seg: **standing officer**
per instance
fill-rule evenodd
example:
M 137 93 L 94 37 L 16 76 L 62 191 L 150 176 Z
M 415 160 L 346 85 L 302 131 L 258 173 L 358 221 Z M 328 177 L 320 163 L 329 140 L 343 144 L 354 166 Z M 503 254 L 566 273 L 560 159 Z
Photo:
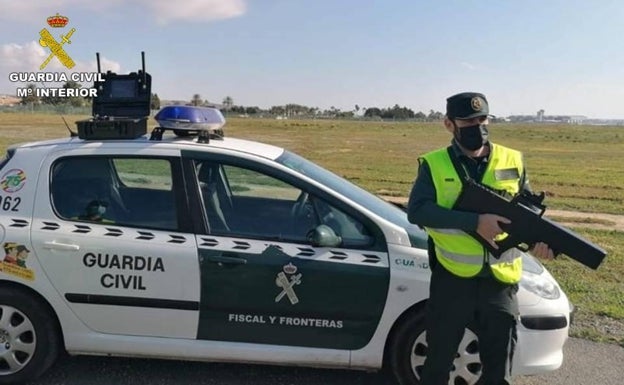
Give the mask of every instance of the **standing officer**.
M 522 271 L 521 251 L 513 248 L 496 258 L 481 244 L 467 233 L 476 232 L 496 248 L 494 241 L 506 236 L 500 226 L 511 222 L 506 218 L 488 213 L 480 214 L 454 210 L 453 206 L 462 189 L 462 181 L 467 177 L 498 190 L 503 190 L 513 195 L 529 188 L 521 153 L 488 141 L 488 103 L 483 93 L 465 92 L 448 97 L 444 125 L 453 136 L 450 146 L 423 155 L 419 160 L 419 172 L 410 195 L 408 206 L 408 221 L 424 227 L 428 234 L 429 256 L 432 273 L 426 319 L 428 352 L 421 375 L 421 383 L 425 385 L 446 385 L 459 343 L 467 326 L 471 325 L 478 336 L 482 370 L 480 384 L 489 385 L 510 384 L 511 363 L 516 339 L 516 322 L 518 311 L 516 294 Z M 531 252 L 539 258 L 552 259 L 553 253 L 546 244 L 538 243 Z

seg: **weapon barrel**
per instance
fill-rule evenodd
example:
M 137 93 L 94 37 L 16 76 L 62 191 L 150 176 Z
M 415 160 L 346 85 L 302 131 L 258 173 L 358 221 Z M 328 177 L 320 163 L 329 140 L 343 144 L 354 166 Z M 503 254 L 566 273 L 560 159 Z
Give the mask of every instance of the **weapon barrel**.
M 566 255 L 580 263 L 596 270 L 606 256 L 606 251 L 599 246 L 591 242 L 580 237 L 576 234 L 568 229 L 554 222 L 547 218 L 541 218 L 543 222 L 538 230 L 543 234 L 542 236 L 552 249 L 554 253 L 561 253 Z
M 475 235 L 471 234 L 493 254 L 498 256 L 507 249 L 524 244 L 531 246 L 538 242 L 542 242 L 548 244 L 555 254 L 561 253 L 593 269 L 597 268 L 606 256 L 605 250 L 589 241 L 584 239 L 577 234 L 528 208 L 506 199 L 490 189 L 469 179 L 464 185 L 462 192 L 453 209 L 481 213 L 492 213 L 508 218 L 512 223 L 508 225 L 501 224 L 501 228 L 508 233 L 508 239 L 497 242 L 500 250 L 493 250 L 488 242 Z

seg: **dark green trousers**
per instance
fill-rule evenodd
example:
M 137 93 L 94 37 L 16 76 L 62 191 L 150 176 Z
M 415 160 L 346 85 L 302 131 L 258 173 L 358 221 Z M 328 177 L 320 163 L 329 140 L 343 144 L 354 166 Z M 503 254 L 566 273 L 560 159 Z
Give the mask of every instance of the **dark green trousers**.
M 498 385 L 511 384 L 510 378 L 511 364 L 516 341 L 516 322 L 518 315 L 518 307 L 516 295 L 518 285 L 510 285 L 499 282 L 491 275 L 483 277 L 460 278 L 447 271 L 442 265 L 437 264 L 433 269 L 430 285 L 430 297 L 427 304 L 426 323 L 426 336 L 428 347 L 427 356 L 421 375 L 421 384 L 426 385 L 447 385 L 457 350 L 465 329 L 468 325 L 479 336 L 479 349 L 482 365 L 482 374 L 478 384 L 487 385 Z

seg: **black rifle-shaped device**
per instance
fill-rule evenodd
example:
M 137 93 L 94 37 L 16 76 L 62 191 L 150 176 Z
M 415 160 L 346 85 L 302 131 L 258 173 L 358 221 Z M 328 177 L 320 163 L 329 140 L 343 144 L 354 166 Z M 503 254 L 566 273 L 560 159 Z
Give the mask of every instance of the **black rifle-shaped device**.
M 471 235 L 487 248 L 490 253 L 497 257 L 510 248 L 517 247 L 525 251 L 537 243 L 542 242 L 548 244 L 555 254 L 564 254 L 590 268 L 596 269 L 605 257 L 606 253 L 603 249 L 564 227 L 542 216 L 545 210 L 543 203 L 544 193 L 537 195 L 524 191 L 509 200 L 495 191 L 468 178 L 464 183 L 462 191 L 453 209 L 464 211 L 496 214 L 507 218 L 512 222 L 508 224 L 499 223 L 500 227 L 508 234 L 506 238 L 496 242 L 498 249 L 494 248 L 489 242 L 481 237 L 475 232 Z

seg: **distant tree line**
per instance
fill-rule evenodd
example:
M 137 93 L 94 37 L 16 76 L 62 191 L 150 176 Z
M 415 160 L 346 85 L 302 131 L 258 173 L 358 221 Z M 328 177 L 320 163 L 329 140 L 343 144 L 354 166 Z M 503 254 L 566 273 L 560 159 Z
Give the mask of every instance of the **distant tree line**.
M 438 111 L 430 110 L 429 115 L 422 112 L 415 113 L 410 109 L 396 104 L 392 107 L 386 108 L 371 107 L 367 108 L 362 108 L 356 104 L 353 110 L 344 111 L 333 106 L 328 109 L 323 110 L 317 107 L 312 107 L 293 103 L 282 105 L 272 106 L 267 109 L 263 109 L 257 106 L 251 106 L 235 105 L 232 96 L 226 96 L 220 106 L 202 99 L 199 94 L 194 94 L 188 105 L 216 107 L 221 109 L 223 113 L 248 116 L 292 118 L 343 118 L 341 119 L 358 118 L 388 120 L 411 120 L 430 121 L 443 119 L 444 114 Z
M 385 108 L 373 107 L 364 108 L 356 104 L 353 109 L 345 111 L 332 106 L 328 109 L 323 109 L 293 103 L 273 106 L 267 109 L 263 109 L 257 106 L 250 106 L 236 105 L 232 96 L 226 96 L 220 105 L 204 100 L 199 93 L 193 94 L 189 102 L 175 103 L 197 106 L 207 106 L 220 108 L 223 113 L 247 116 L 293 118 L 334 118 L 345 119 L 358 118 L 388 120 L 415 120 L 424 121 L 439 120 L 445 117 L 443 113 L 432 110 L 427 114 L 420 112 L 415 112 L 409 108 L 396 104 L 392 107 Z M 37 84 L 28 84 L 27 88 L 34 90 L 21 99 L 21 103 L 27 105 L 47 104 L 56 106 L 63 105 L 69 105 L 73 107 L 90 107 L 92 103 L 91 97 L 69 97 L 51 96 L 39 98 L 35 91 Z M 152 110 L 160 109 L 162 104 L 158 94 L 152 93 L 150 104 Z M 68 81 L 61 88 L 72 88 L 77 89 L 83 86 L 75 81 Z

